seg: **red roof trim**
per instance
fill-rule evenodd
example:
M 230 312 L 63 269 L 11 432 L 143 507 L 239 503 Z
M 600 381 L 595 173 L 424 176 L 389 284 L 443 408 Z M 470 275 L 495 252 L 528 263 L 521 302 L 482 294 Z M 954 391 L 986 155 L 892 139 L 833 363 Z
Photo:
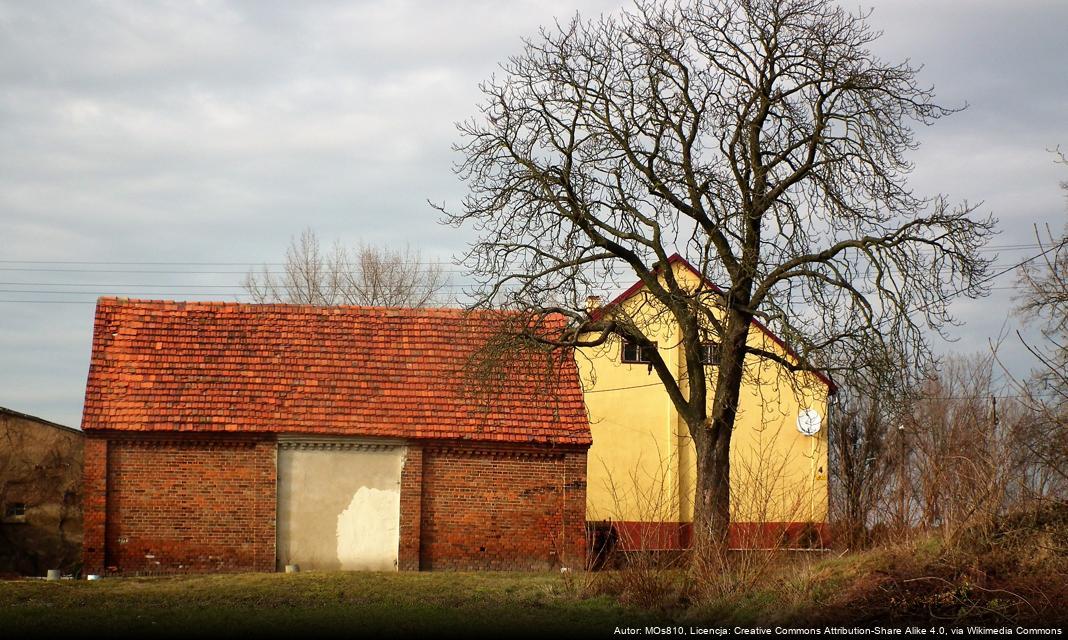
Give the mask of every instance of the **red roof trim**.
M 666 261 L 670 265 L 680 265 L 684 267 L 701 280 L 703 284 L 721 295 L 726 295 L 722 288 L 709 280 L 695 267 L 679 254 L 675 253 Z M 786 351 L 788 355 L 800 360 L 798 354 L 781 338 L 770 330 L 766 325 L 754 318 L 751 322 L 770 339 Z M 634 295 L 646 285 L 639 280 L 632 285 L 606 305 L 602 309 L 618 305 Z M 822 372 L 813 370 L 811 373 L 827 386 L 830 394 L 837 394 L 838 388 L 831 378 Z M 593 314 L 595 318 L 600 317 L 601 313 L 600 308 L 597 313 Z M 662 268 L 658 266 L 655 272 Z

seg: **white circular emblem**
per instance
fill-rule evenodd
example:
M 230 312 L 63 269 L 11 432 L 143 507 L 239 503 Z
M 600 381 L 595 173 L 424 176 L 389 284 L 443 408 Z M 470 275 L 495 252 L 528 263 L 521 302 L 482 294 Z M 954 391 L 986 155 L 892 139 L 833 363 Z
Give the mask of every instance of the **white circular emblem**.
M 800 432 L 807 436 L 812 436 L 816 434 L 820 431 L 822 418 L 820 414 L 814 409 L 804 409 L 799 412 L 797 420 L 797 427 Z

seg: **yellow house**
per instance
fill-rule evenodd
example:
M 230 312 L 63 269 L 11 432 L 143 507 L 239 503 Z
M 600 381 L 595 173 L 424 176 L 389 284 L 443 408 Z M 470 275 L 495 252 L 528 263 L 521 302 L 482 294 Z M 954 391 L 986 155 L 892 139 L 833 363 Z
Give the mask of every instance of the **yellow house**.
M 588 454 L 587 518 L 601 542 L 607 537 L 624 549 L 672 549 L 689 547 L 692 531 L 696 474 L 696 451 L 687 426 L 637 345 L 615 338 L 602 346 L 579 349 L 577 355 L 594 442 Z M 827 541 L 827 398 L 836 391 L 830 379 L 814 372 L 792 373 L 778 363 L 749 356 L 731 446 L 731 545 L 736 547 L 797 546 L 823 546 Z M 685 384 L 685 361 L 679 343 L 679 329 L 638 282 L 607 306 L 628 316 L 656 346 L 664 360 Z M 748 336 L 749 344 L 796 360 L 795 354 L 764 326 L 754 321 Z M 667 262 L 680 282 L 705 283 L 713 310 L 720 295 L 693 266 L 677 255 Z M 708 368 L 715 367 L 715 344 L 708 343 Z

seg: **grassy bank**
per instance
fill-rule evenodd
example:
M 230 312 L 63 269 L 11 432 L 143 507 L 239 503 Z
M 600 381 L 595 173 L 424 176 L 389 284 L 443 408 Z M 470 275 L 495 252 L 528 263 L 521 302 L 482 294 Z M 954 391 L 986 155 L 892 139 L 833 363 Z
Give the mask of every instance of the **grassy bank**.
M 911 532 L 907 538 L 864 551 L 831 553 L 821 556 L 775 552 L 734 554 L 704 564 L 691 565 L 685 572 L 638 565 L 620 573 L 591 574 L 582 592 L 610 596 L 645 610 L 659 610 L 682 624 L 710 622 L 748 626 L 902 625 L 941 626 L 1063 626 L 1068 623 L 1068 504 L 1061 503 L 1004 517 L 946 538 L 937 532 Z

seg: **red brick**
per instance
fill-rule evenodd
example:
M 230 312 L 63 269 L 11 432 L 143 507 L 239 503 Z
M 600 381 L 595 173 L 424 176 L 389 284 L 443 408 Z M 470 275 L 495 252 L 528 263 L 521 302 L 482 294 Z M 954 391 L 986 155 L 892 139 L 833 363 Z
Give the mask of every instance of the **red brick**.
M 271 571 L 275 569 L 277 444 L 271 435 L 256 438 L 192 433 L 140 435 L 111 433 L 108 440 L 95 433 L 87 442 L 85 571 L 99 573 L 109 567 L 122 573 L 165 573 L 219 571 Z M 585 547 L 585 448 L 431 442 L 410 444 L 401 479 L 399 568 L 403 570 L 458 569 L 537 570 L 561 566 L 581 566 Z
M 107 458 L 108 444 L 107 440 L 94 434 L 88 434 L 85 442 L 83 476 L 83 573 L 102 573 L 105 567 L 105 539 L 107 496 Z
M 401 477 L 400 532 L 400 546 L 398 556 L 398 565 L 400 570 L 417 572 L 420 568 L 420 551 L 422 532 L 422 489 L 424 480 L 423 473 L 423 450 L 421 446 L 413 445 L 408 447 L 408 451 Z
M 569 450 L 520 448 L 429 447 L 424 450 L 422 475 L 420 569 L 502 570 L 507 569 L 541 570 L 558 566 L 581 567 L 584 561 L 585 542 L 586 456 L 584 449 Z M 402 512 L 406 500 L 411 498 L 402 494 Z
M 94 497 L 94 505 L 104 501 L 106 514 L 103 526 L 96 511 L 85 539 L 85 571 L 98 573 L 110 566 L 124 573 L 165 573 L 219 571 L 273 571 L 275 567 L 276 527 L 276 444 L 273 439 L 207 438 L 187 435 L 180 438 L 145 437 L 140 439 L 113 438 L 106 443 L 106 501 Z M 94 466 L 94 477 L 86 476 L 86 485 L 100 485 L 100 466 Z M 100 438 L 90 438 L 89 442 L 104 444 Z

